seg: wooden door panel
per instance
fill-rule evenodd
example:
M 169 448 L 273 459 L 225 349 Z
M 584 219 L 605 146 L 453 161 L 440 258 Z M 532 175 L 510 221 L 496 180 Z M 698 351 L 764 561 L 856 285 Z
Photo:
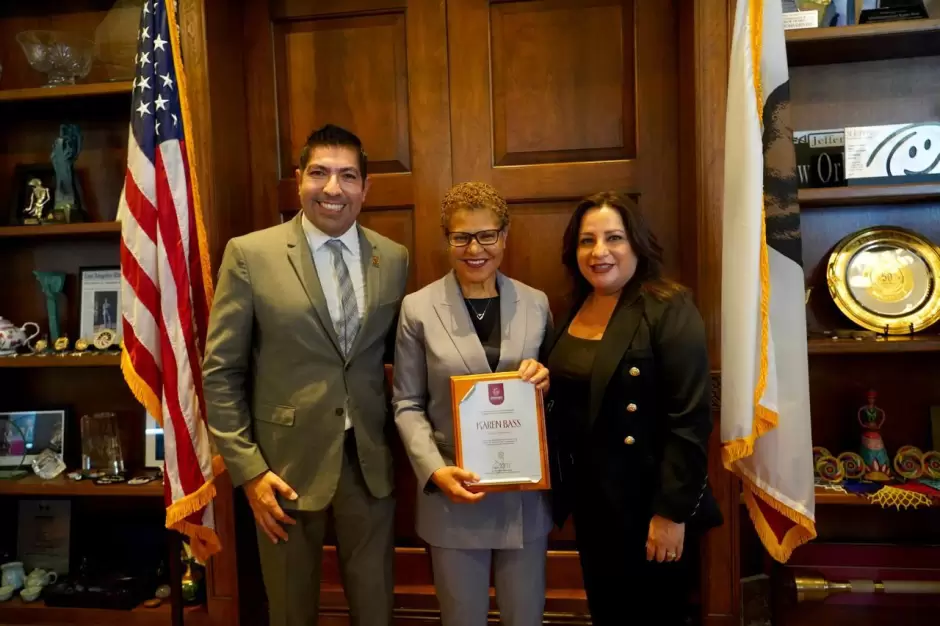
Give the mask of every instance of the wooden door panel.
M 619 87 L 633 84 L 633 51 L 631 47 L 623 48 L 621 34 L 633 32 L 631 7 L 618 2 L 593 0 L 577 3 L 555 0 L 511 2 L 490 5 L 491 45 L 493 152 L 495 166 L 627 159 L 635 156 L 635 128 L 629 121 L 634 119 L 634 92 Z M 572 32 L 590 33 L 590 37 L 571 37 Z
M 516 278 L 526 276 L 530 284 L 536 284 L 548 295 L 552 311 L 559 311 L 563 308 L 569 285 L 569 278 L 560 262 L 562 245 L 562 234 L 573 210 L 573 202 L 515 203 L 511 209 L 511 222 L 505 255 L 500 269 L 509 276 Z M 542 237 L 543 232 L 551 235 Z
M 278 195 L 281 211 L 299 208 L 294 174 L 301 150 L 311 130 L 332 122 L 359 135 L 369 159 L 369 173 L 372 177 L 372 187 L 364 207 L 414 206 L 414 183 L 410 174 L 408 84 L 405 11 L 403 6 L 398 12 L 381 15 L 364 15 L 339 18 L 317 14 L 275 23 L 273 31 L 274 63 L 276 73 L 279 153 Z
M 338 18 L 311 17 L 307 19 L 278 23 L 274 31 L 275 65 L 277 75 L 281 156 L 281 179 L 292 179 L 299 154 L 311 129 L 317 128 L 328 122 L 355 129 L 367 150 L 370 173 L 406 172 L 410 170 L 405 13 Z

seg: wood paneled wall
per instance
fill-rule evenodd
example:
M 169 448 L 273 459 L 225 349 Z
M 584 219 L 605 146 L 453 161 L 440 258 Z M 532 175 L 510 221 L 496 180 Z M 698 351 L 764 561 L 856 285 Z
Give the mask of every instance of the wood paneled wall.
M 635 194 L 664 246 L 669 271 L 694 289 L 707 326 L 714 365 L 719 365 L 721 163 L 731 0 L 312 0 L 183 0 L 186 61 L 196 94 L 200 175 L 208 196 L 206 211 L 214 263 L 230 236 L 276 224 L 299 208 L 293 174 L 302 144 L 310 130 L 330 121 L 348 127 L 364 140 L 374 181 L 360 222 L 408 246 L 412 260 L 411 291 L 437 279 L 448 270 L 439 220 L 439 201 L 453 183 L 469 180 L 490 181 L 509 201 L 513 219 L 503 271 L 548 293 L 555 313 L 560 314 L 567 284 L 560 262 L 561 235 L 573 207 L 582 196 L 611 188 Z M 717 424 L 711 481 L 725 511 L 726 525 L 709 533 L 703 549 L 702 613 L 706 624 L 732 624 L 738 615 L 737 484 L 719 467 Z M 427 619 L 435 609 L 428 559 L 413 529 L 414 477 L 398 449 L 398 616 L 404 621 Z M 212 578 L 218 602 L 258 595 L 260 578 L 246 540 L 235 553 L 233 496 L 225 489 L 219 498 L 220 524 L 228 555 L 216 560 Z M 553 534 L 549 573 L 549 618 L 585 622 L 587 611 L 570 527 Z M 344 616 L 337 571 L 327 562 L 323 609 L 340 622 Z M 250 579 L 241 564 L 255 571 Z

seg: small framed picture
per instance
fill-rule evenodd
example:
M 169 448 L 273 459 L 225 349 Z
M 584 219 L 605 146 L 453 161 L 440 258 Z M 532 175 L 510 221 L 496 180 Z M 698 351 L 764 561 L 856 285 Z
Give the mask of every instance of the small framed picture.
M 145 461 L 144 466 L 150 468 L 158 468 L 162 469 L 164 465 L 164 435 L 162 427 L 159 424 L 151 415 L 147 414 L 145 425 Z
M 55 201 L 56 178 L 54 169 L 51 164 L 17 164 L 14 169 L 13 178 L 13 190 L 8 222 L 9 225 L 33 225 L 41 223 L 45 217 L 47 222 L 52 214 Z
M 121 334 L 120 313 L 121 275 L 120 266 L 105 266 L 80 268 L 80 317 L 79 338 L 91 342 L 100 331 L 108 329 L 115 334 L 115 343 L 120 342 Z
M 65 410 L 43 410 L 41 411 L 28 411 L 0 412 L 0 467 L 18 467 L 21 462 L 28 467 L 35 457 L 48 448 L 62 459 L 64 455 L 66 416 Z

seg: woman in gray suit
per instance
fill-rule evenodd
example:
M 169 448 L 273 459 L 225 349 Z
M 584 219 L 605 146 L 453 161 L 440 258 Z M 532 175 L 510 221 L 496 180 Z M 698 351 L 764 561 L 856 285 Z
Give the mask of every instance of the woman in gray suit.
M 450 386 L 450 376 L 514 371 L 543 390 L 548 388 L 548 370 L 535 359 L 552 323 L 546 294 L 502 275 L 498 269 L 504 254 L 509 227 L 507 202 L 491 187 L 482 183 L 461 183 L 449 190 L 442 203 L 442 226 L 447 240 L 452 272 L 403 299 L 397 335 L 393 400 L 396 424 L 418 480 L 416 523 L 418 535 L 430 545 L 433 573 L 444 626 L 484 626 L 488 619 L 490 570 L 493 565 L 497 602 L 505 626 L 535 626 L 541 624 L 544 604 L 546 542 L 551 526 L 550 506 L 544 491 L 475 493 L 466 488 L 480 477 L 454 466 L 454 431 Z

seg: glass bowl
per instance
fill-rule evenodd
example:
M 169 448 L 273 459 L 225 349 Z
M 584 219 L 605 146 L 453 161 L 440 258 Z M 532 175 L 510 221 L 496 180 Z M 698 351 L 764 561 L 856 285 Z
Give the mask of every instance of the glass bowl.
M 91 68 L 93 57 L 94 43 L 86 38 L 69 32 L 42 30 L 31 30 L 18 33 L 15 38 L 23 50 L 28 62 L 33 69 L 47 74 L 47 86 L 74 84 L 76 80 L 87 76 Z

